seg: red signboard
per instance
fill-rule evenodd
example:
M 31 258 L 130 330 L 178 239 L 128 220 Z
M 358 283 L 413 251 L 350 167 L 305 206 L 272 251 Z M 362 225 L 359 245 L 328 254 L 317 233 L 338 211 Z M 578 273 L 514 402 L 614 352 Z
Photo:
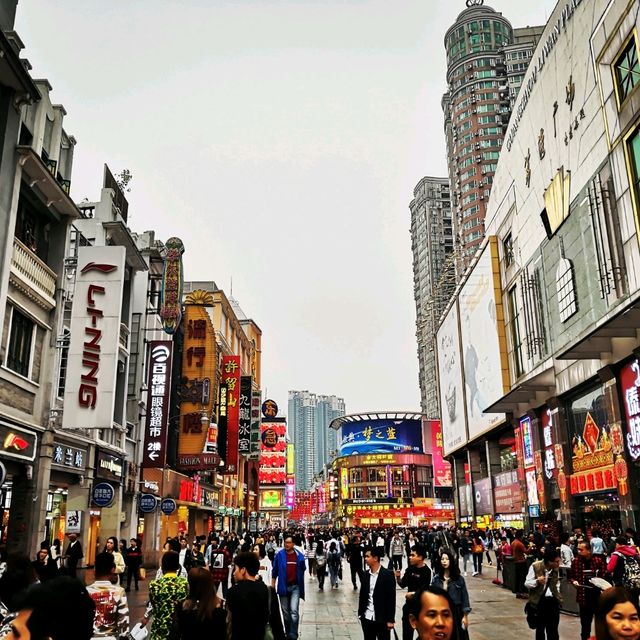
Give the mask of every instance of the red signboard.
M 166 460 L 167 428 L 171 380 L 172 356 L 173 343 L 169 341 L 150 341 L 149 346 L 149 359 L 147 377 L 148 398 L 146 412 L 144 446 L 143 457 L 141 467 L 146 468 L 164 468 Z
M 227 391 L 227 414 L 226 418 L 227 426 L 227 442 L 225 464 L 225 470 L 230 473 L 236 473 L 238 462 L 239 421 L 240 379 L 241 375 L 240 360 L 240 356 L 223 356 L 222 363 L 222 383 L 226 385 Z
M 640 362 L 636 359 L 623 367 L 620 372 L 620 384 L 626 420 L 626 431 L 627 449 L 631 458 L 637 461 L 640 457 Z
M 261 425 L 261 447 L 259 473 L 259 483 L 262 485 L 285 484 L 286 480 L 286 422 L 263 422 Z
M 430 420 L 429 422 L 431 433 L 432 457 L 432 461 L 434 482 L 434 486 L 443 487 L 453 487 L 451 464 L 443 459 L 443 440 L 441 424 L 440 420 Z

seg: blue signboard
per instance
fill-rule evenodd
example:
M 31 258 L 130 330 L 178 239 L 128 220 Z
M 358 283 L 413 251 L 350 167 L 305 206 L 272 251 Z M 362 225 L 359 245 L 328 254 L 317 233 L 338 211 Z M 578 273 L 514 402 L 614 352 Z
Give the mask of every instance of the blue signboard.
M 161 501 L 160 508 L 161 512 L 166 515 L 170 515 L 176 511 L 177 507 L 175 500 L 170 498 L 166 498 Z
M 529 505 L 528 509 L 529 511 L 529 516 L 532 518 L 536 518 L 540 517 L 540 506 L 538 505 Z
M 151 513 L 155 512 L 158 502 L 156 498 L 153 494 L 141 494 L 139 500 L 139 510 L 143 513 Z
M 92 500 L 95 505 L 99 507 L 107 507 L 111 505 L 115 497 L 115 491 L 112 485 L 104 481 L 93 486 L 92 495 Z
M 345 423 L 340 427 L 339 438 L 340 456 L 377 453 L 424 453 L 424 446 L 421 419 L 409 419 L 395 420 L 382 418 Z

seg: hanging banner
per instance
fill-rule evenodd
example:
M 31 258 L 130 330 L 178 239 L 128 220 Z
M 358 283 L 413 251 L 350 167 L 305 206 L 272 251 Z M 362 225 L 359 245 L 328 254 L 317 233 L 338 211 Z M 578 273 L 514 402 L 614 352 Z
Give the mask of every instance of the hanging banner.
M 434 482 L 434 486 L 441 487 L 453 487 L 451 464 L 443 459 L 443 441 L 441 424 L 439 420 L 428 420 L 431 433 L 431 450 Z
M 239 410 L 238 450 L 241 455 L 248 457 L 250 453 L 251 423 L 251 408 L 252 386 L 252 376 L 241 376 L 240 383 Z

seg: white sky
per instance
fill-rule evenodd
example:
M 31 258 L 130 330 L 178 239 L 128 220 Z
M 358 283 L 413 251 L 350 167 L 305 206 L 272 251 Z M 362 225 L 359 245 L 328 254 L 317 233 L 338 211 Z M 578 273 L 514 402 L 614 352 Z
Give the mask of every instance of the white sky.
M 409 205 L 416 182 L 425 175 L 447 175 L 440 99 L 445 88 L 444 33 L 465 6 L 464 0 L 228 0 L 21 0 L 15 24 L 36 78 L 47 77 L 53 87 L 52 100 L 66 107 L 65 129 L 77 138 L 71 191 L 75 200 L 99 198 L 104 161 L 115 172 L 128 167 L 133 174 L 129 223 L 134 232 L 154 228 L 160 240 L 177 234 L 185 242 L 185 279 L 215 280 L 227 293 L 233 277 L 233 295 L 263 330 L 263 386 L 285 412 L 289 388 L 344 396 L 348 412 L 375 410 L 419 410 Z M 496 0 L 488 3 L 518 26 L 544 24 L 556 0 Z

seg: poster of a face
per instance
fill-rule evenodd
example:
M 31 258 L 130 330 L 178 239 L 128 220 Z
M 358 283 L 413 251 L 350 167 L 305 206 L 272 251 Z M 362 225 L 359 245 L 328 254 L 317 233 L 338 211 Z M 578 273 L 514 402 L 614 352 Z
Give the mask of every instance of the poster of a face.
M 487 431 L 505 419 L 504 414 L 484 413 L 484 409 L 503 396 L 506 390 L 503 385 L 502 368 L 502 357 L 499 340 L 497 322 L 497 311 L 494 288 L 494 278 L 492 266 L 492 244 L 488 244 L 462 289 L 459 297 L 460 313 L 460 324 L 464 369 L 467 416 L 469 428 L 469 438 L 472 439 Z
M 437 346 L 440 400 L 442 409 L 442 422 L 443 444 L 446 456 L 467 443 L 462 373 L 462 363 L 460 351 L 457 304 L 453 303 L 437 334 Z

